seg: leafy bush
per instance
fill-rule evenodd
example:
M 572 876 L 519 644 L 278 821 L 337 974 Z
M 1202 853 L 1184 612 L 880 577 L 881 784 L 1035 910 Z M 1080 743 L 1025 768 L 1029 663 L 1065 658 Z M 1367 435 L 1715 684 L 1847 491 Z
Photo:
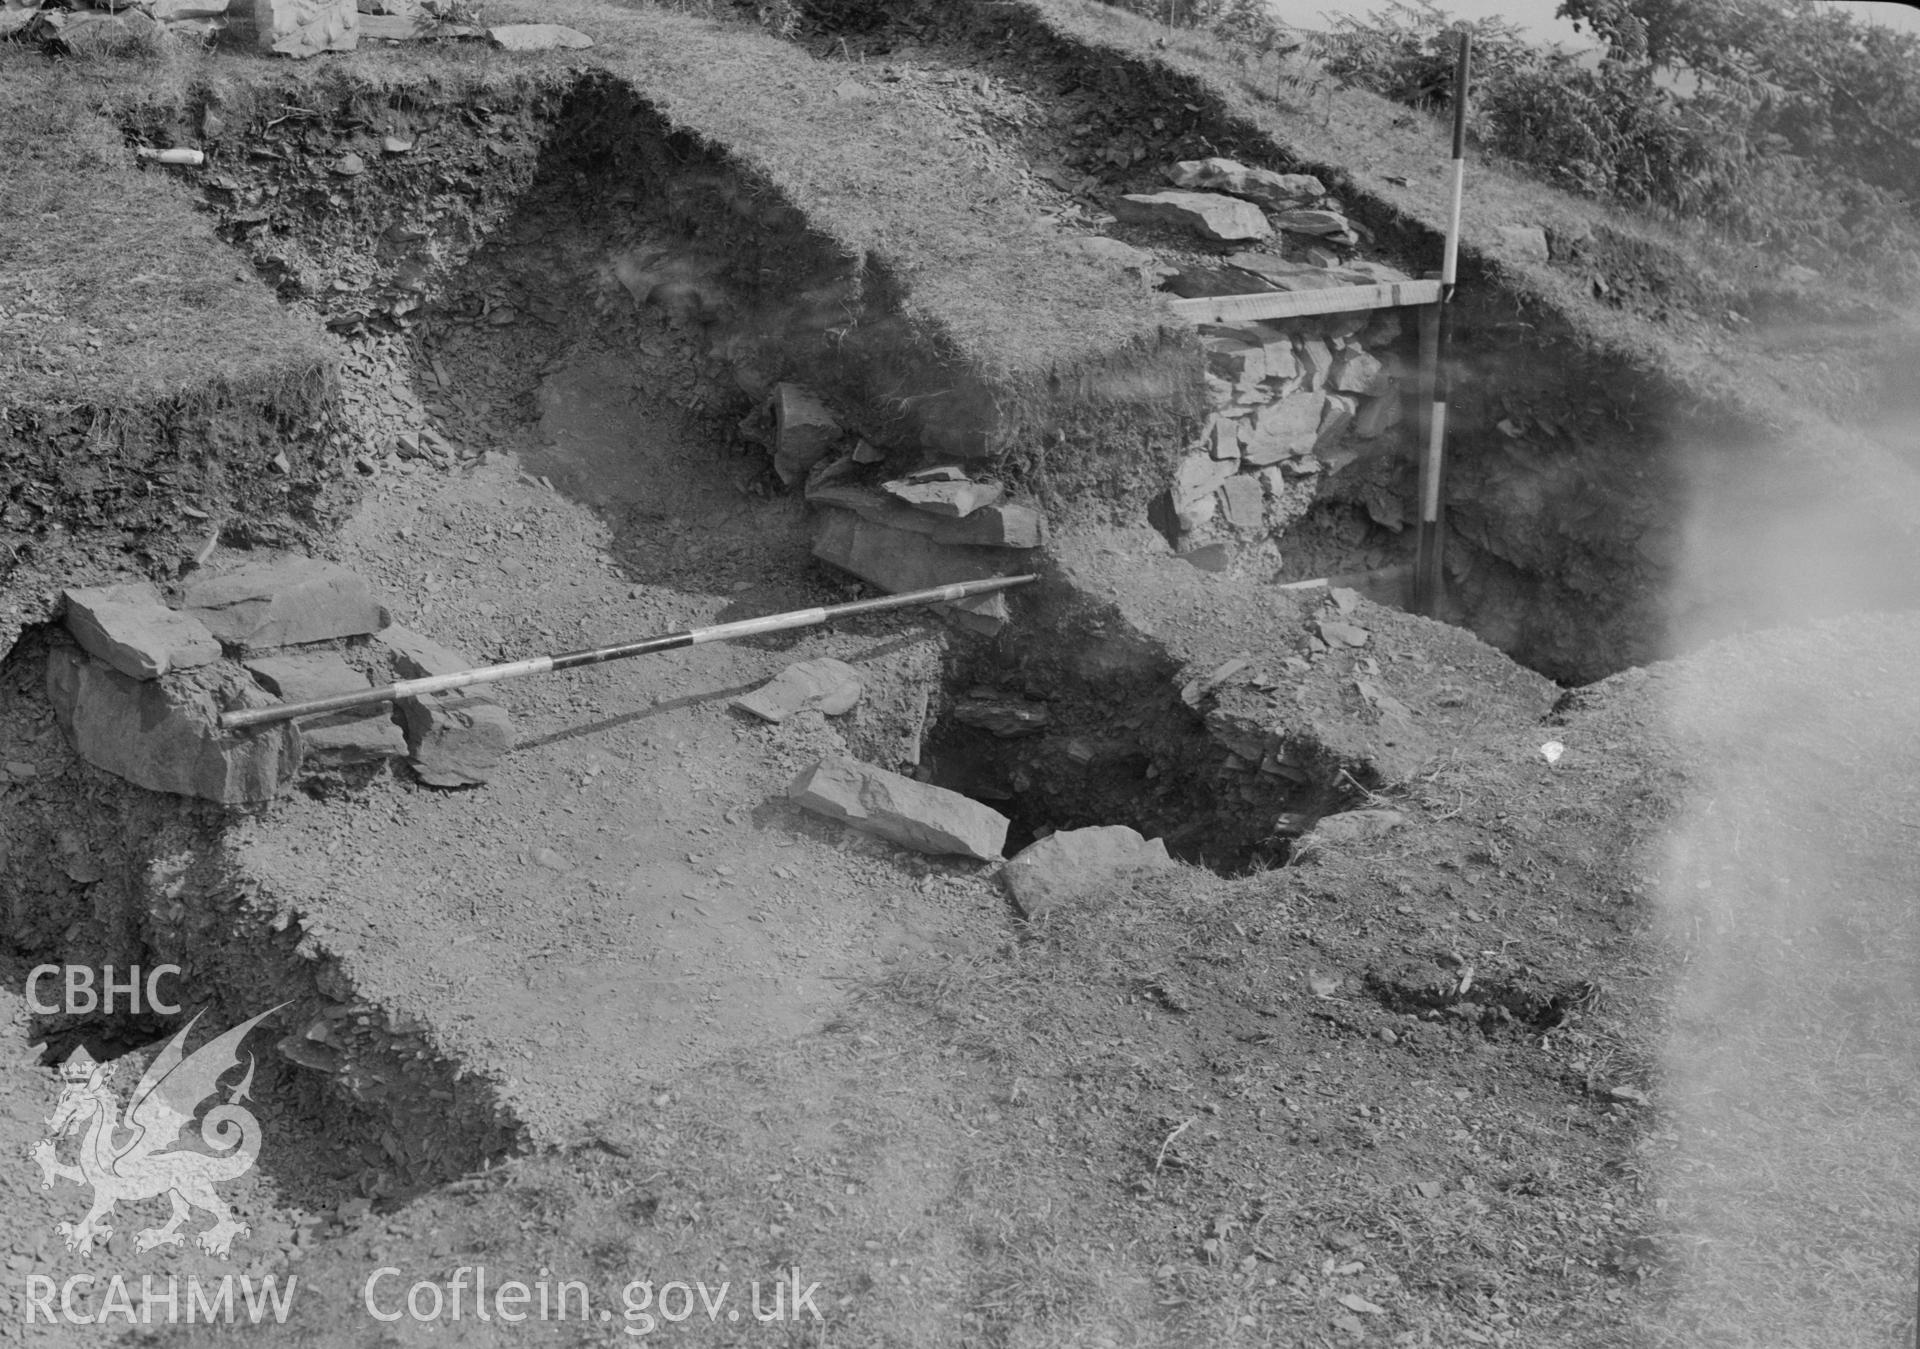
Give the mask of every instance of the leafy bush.
M 1844 13 L 1820 11 L 1808 0 L 1563 0 L 1560 12 L 1607 43 L 1603 60 L 1530 44 L 1504 20 L 1457 21 L 1430 0 L 1395 0 L 1365 17 L 1338 15 L 1317 46 L 1329 73 L 1404 103 L 1437 111 L 1449 105 L 1458 31 L 1474 36 L 1474 82 L 1468 125 L 1477 143 L 1570 190 L 1710 221 L 1741 240 L 1812 263 L 1920 277 L 1920 220 L 1910 193 L 1920 186 L 1920 39 L 1860 24 Z
M 1369 88 L 1397 101 L 1433 110 L 1451 106 L 1458 33 L 1463 28 L 1472 35 L 1476 83 L 1503 81 L 1534 62 L 1538 53 L 1525 42 L 1515 24 L 1494 17 L 1467 23 L 1454 20 L 1429 0 L 1394 0 L 1387 9 L 1363 17 L 1347 14 L 1332 16 L 1332 29 L 1318 42 L 1318 55 L 1328 72 L 1347 83 Z

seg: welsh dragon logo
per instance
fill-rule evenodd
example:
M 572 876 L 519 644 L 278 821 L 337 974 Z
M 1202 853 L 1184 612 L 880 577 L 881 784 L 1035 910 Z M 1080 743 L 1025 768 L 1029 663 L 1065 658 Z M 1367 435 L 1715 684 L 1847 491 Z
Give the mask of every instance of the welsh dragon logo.
M 214 1184 L 240 1176 L 253 1166 L 262 1144 L 258 1120 L 241 1102 L 249 1099 L 255 1065 L 249 1053 L 244 1078 L 228 1088 L 226 1102 L 207 1110 L 193 1140 L 207 1150 L 172 1147 L 203 1104 L 216 1096 L 220 1078 L 240 1065 L 240 1044 L 255 1025 L 281 1008 L 275 1007 L 217 1036 L 187 1055 L 182 1048 L 200 1013 L 170 1039 L 135 1086 L 122 1118 L 111 1083 L 114 1065 L 96 1062 L 81 1046 L 61 1066 L 63 1088 L 33 1158 L 43 1170 L 43 1190 L 59 1178 L 94 1188 L 91 1208 L 78 1223 L 62 1222 L 57 1229 L 69 1248 L 85 1256 L 113 1233 L 103 1222 L 119 1202 L 167 1194 L 173 1210 L 166 1224 L 139 1232 L 135 1245 L 141 1251 L 184 1242 L 179 1228 L 196 1208 L 214 1216 L 214 1224 L 198 1236 L 198 1245 L 210 1254 L 226 1257 L 234 1238 L 249 1233 L 215 1191 Z M 58 1161 L 54 1140 L 84 1130 L 75 1166 Z

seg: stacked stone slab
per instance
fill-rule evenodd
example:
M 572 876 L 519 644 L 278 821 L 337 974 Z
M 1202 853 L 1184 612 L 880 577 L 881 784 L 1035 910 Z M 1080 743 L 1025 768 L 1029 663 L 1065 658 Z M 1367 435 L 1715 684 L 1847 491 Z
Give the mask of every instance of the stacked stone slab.
M 812 552 L 820 559 L 893 593 L 1022 573 L 1046 540 L 1046 518 L 1033 503 L 1009 499 L 1002 484 L 973 479 L 964 469 L 947 464 L 881 481 L 878 467 L 890 456 L 865 440 L 849 435 L 838 415 L 816 391 L 794 382 L 775 382 L 760 404 L 738 425 L 739 434 L 769 451 L 775 472 L 787 487 L 802 486 L 807 503 L 816 508 Z M 942 608 L 957 625 L 989 636 L 1004 626 L 1011 614 L 1004 594 L 965 599 Z
M 817 510 L 813 554 L 888 591 L 899 592 L 1024 572 L 1047 541 L 1045 515 L 1031 502 L 1009 499 L 1002 485 L 975 480 L 960 468 L 945 465 L 868 486 L 853 479 L 851 461 L 845 461 L 810 481 L 805 497 Z M 1004 593 L 965 599 L 951 606 L 954 618 L 964 627 L 990 635 L 1004 625 L 1010 614 Z
M 367 674 L 349 664 L 338 649 L 316 648 L 248 658 L 243 663 L 256 682 L 284 703 L 305 702 L 368 691 L 373 685 Z M 331 767 L 370 762 L 406 753 L 406 745 L 386 703 L 308 719 L 300 724 L 309 761 Z
M 222 712 L 361 693 L 392 678 L 428 673 L 415 653 L 432 647 L 437 661 L 471 662 L 393 625 L 361 577 L 331 562 L 289 554 L 267 554 L 193 581 L 171 597 L 145 582 L 69 590 L 64 594 L 65 625 L 74 645 L 57 645 L 48 659 L 48 695 L 78 753 L 91 764 L 150 789 L 237 805 L 264 803 L 289 787 L 304 764 L 333 770 L 411 754 L 422 780 L 452 786 L 480 780 L 512 740 L 511 725 L 498 705 L 476 717 L 435 702 L 420 710 L 403 703 L 407 734 L 386 703 L 238 731 L 221 731 L 216 720 Z
M 1113 203 L 1114 216 L 1123 222 L 1161 226 L 1190 233 L 1207 242 L 1230 244 L 1290 238 L 1319 248 L 1350 249 L 1359 243 L 1359 234 L 1344 214 L 1327 203 L 1324 185 L 1312 175 L 1282 173 L 1251 167 L 1223 158 L 1176 162 L 1165 173 L 1173 191 L 1124 194 Z

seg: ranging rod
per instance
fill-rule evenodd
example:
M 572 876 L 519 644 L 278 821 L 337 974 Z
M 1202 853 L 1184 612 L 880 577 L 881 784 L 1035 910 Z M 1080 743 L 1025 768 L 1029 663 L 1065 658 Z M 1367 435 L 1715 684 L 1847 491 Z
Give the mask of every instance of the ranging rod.
M 1471 34 L 1463 29 L 1459 34 L 1453 98 L 1451 206 L 1440 280 L 1439 321 L 1436 349 L 1438 380 L 1429 418 L 1429 440 L 1419 471 L 1421 510 L 1418 524 L 1415 566 L 1415 612 L 1435 617 L 1440 606 L 1444 580 L 1444 524 L 1442 511 L 1446 450 L 1446 430 L 1451 381 L 1449 373 L 1453 323 L 1453 293 L 1455 289 L 1464 179 L 1466 118 L 1470 84 Z
M 621 644 L 548 655 L 393 683 L 387 686 L 299 703 L 224 712 L 217 719 L 223 731 L 258 726 L 470 686 L 761 634 L 820 625 L 845 617 L 946 602 L 1002 591 L 1033 582 L 1038 577 L 1032 574 L 979 580 L 831 606 L 786 612 L 702 628 L 691 629 Z

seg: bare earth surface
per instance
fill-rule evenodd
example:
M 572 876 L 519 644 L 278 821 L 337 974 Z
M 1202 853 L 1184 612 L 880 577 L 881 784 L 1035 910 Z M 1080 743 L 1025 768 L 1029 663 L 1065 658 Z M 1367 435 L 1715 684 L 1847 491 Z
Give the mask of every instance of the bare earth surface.
M 905 624 L 807 636 L 783 651 L 719 645 L 501 687 L 523 737 L 503 772 L 483 789 L 439 794 L 385 781 L 355 802 L 299 802 L 239 838 L 240 859 L 310 917 L 366 995 L 444 1027 L 460 1060 L 510 1078 L 507 1100 L 545 1139 L 562 1138 L 645 1083 L 668 1081 L 718 1052 L 815 1028 L 841 996 L 835 983 L 892 951 L 948 940 L 995 903 L 966 866 L 926 863 L 922 884 L 784 803 L 786 785 L 838 738 L 816 714 L 771 727 L 728 704 L 796 659 L 827 654 L 876 669 L 874 700 L 886 703 L 886 674 L 930 661 L 940 639 Z M 603 362 L 555 372 L 548 412 L 521 462 L 559 482 L 590 476 L 594 501 L 608 511 L 644 510 L 627 552 L 694 544 L 680 564 L 712 590 L 623 575 L 596 515 L 501 461 L 466 475 L 401 477 L 374 494 L 340 538 L 341 559 L 395 594 L 421 593 L 399 620 L 484 657 L 598 645 L 816 601 L 796 584 L 747 579 L 800 573 L 796 503 L 748 498 L 693 452 L 659 436 L 630 381 Z
M 486 1081 L 535 1146 L 476 1175 L 410 1193 L 372 1183 L 394 1151 L 324 1110 L 325 1075 L 274 1059 L 254 1101 L 269 1143 L 257 1168 L 222 1191 L 251 1230 L 226 1263 L 191 1248 L 131 1249 L 164 1204 L 126 1205 L 103 1254 L 76 1256 L 55 1231 L 85 1206 L 76 1186 L 44 1188 L 29 1157 L 59 1088 L 34 1042 L 72 1031 L 27 1013 L 23 964 L 0 967 L 0 1339 L 365 1346 L 667 1343 L 1106 1349 L 1172 1345 L 1551 1349 L 1911 1344 L 1920 1064 L 1920 620 L 1875 612 L 1739 637 L 1566 694 L 1462 631 L 1325 591 L 1279 591 L 1268 573 L 1198 571 L 1148 531 L 1065 522 L 993 673 L 1007 692 L 1052 704 L 1061 732 L 1126 742 L 1142 708 L 1310 742 L 1351 770 L 1321 806 L 1397 811 L 1401 825 L 1374 839 L 1299 847 L 1281 867 L 1182 863 L 1035 925 L 1018 922 L 993 865 L 923 858 L 804 815 L 784 799 L 794 775 L 829 751 L 910 768 L 966 643 L 929 616 L 883 618 L 747 644 L 710 646 L 499 686 L 521 740 L 486 786 L 433 791 L 397 768 L 358 786 L 322 780 L 226 827 L 223 858 L 297 915 L 369 1010 L 420 1022 L 437 1053 Z M 328 546 L 411 627 L 489 662 L 851 598 L 863 590 L 808 560 L 806 511 L 728 431 L 704 345 L 629 301 L 607 264 L 637 242 L 529 201 L 402 336 L 357 339 L 346 381 L 364 492 Z M 56 812 L 48 892 L 81 918 L 111 911 L 119 880 L 90 865 L 125 830 L 188 847 L 188 806 L 134 796 L 74 758 L 24 657 L 0 682 L 0 817 Z M 898 58 L 897 96 L 954 118 L 954 141 L 1066 225 L 1085 223 L 1055 175 L 1063 124 L 1098 112 L 1084 93 L 1054 106 L 992 71 L 959 72 L 931 47 Z M 28 1277 L 297 1274 L 286 1326 L 24 1325 Z M 1874 595 L 1844 513 L 1770 536 L 1766 556 L 1716 552 L 1710 527 L 1674 593 L 1710 595 L 1734 567 L 1828 589 L 1836 612 Z M 729 705 L 791 661 L 842 658 L 868 679 L 859 709 L 767 725 Z M 412 1284 L 471 1287 L 576 1281 L 588 1305 L 519 1322 L 397 1314 Z M 1218 826 L 1238 808 L 1216 778 L 1144 786 L 1094 768 L 1078 790 Z M 382 457 L 402 417 L 425 406 L 470 455 Z M 1139 704 L 1105 706 L 1084 691 L 1149 648 L 1168 670 Z M 359 262 L 314 245 L 318 294 Z M 1315 638 L 1330 622 L 1364 630 L 1359 646 Z M 1739 516 L 1732 493 L 1699 516 Z

